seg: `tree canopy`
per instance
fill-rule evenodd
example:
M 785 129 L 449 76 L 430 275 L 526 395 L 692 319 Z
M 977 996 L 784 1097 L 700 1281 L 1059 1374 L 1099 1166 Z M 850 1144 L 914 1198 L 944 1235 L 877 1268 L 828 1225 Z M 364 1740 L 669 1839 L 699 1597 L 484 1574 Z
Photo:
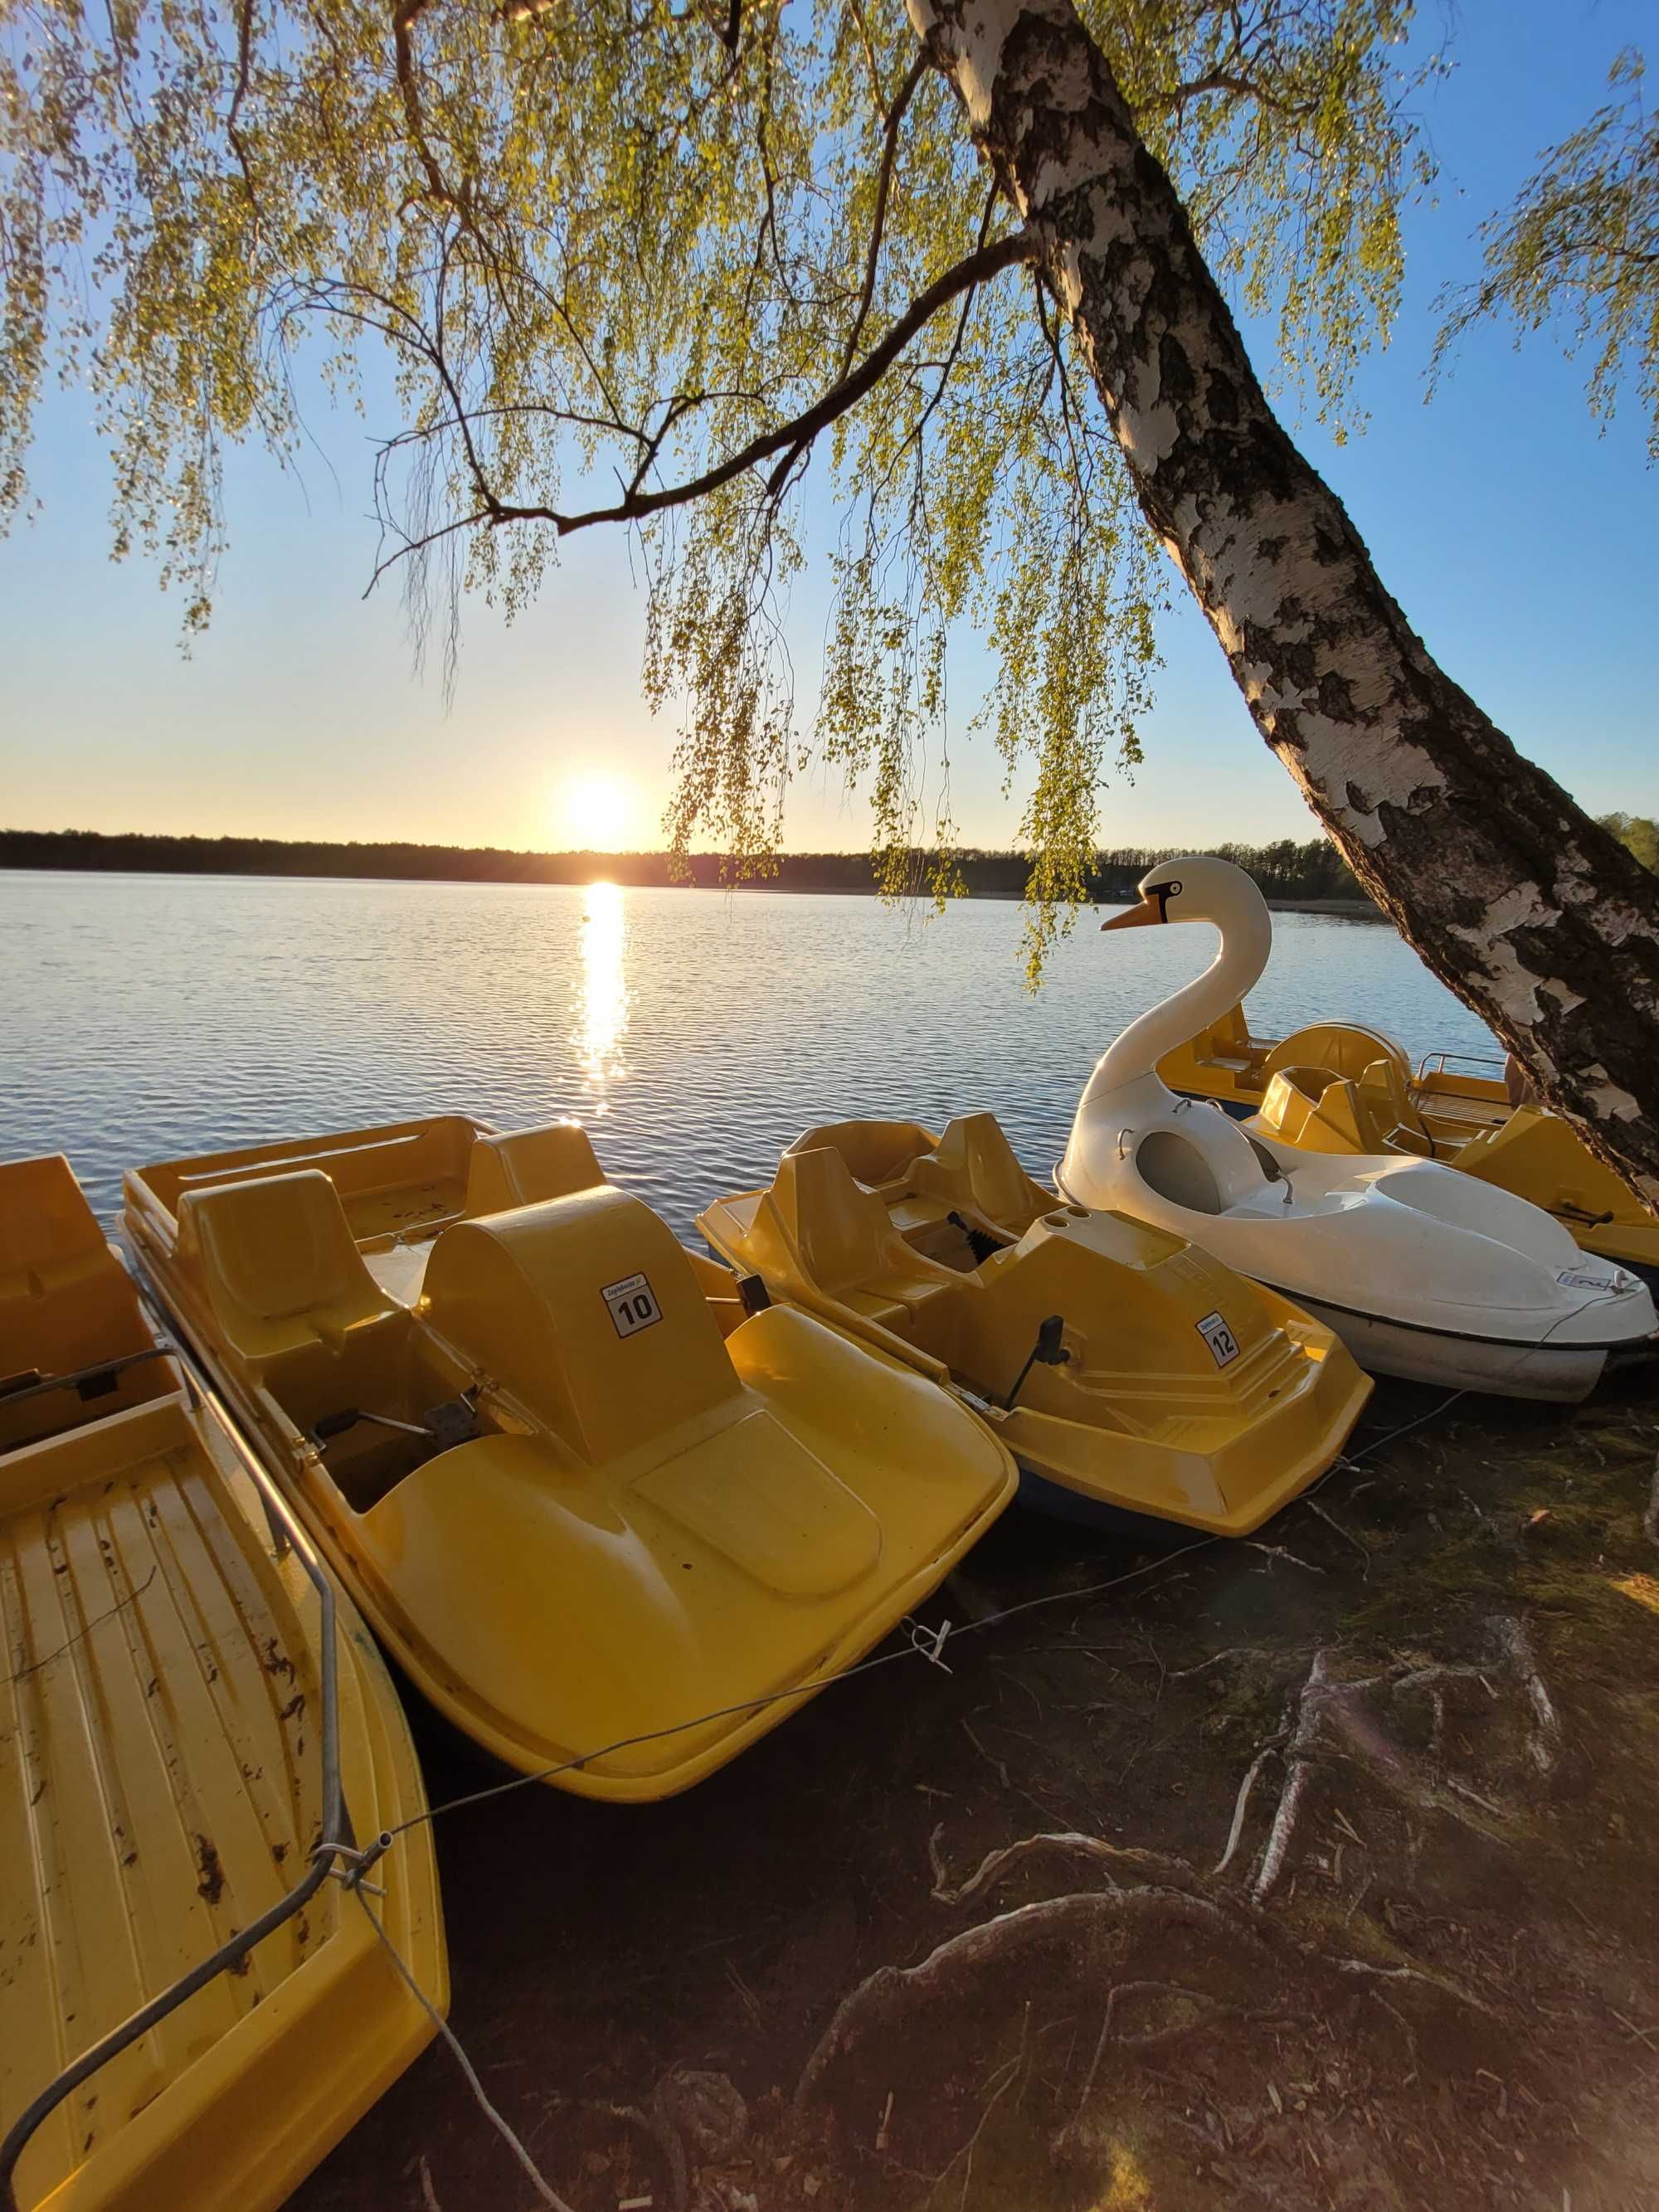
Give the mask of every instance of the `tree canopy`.
M 225 528 L 220 461 L 225 441 L 254 437 L 289 461 L 301 451 L 307 386 L 317 367 L 385 429 L 374 473 L 382 570 L 401 570 L 417 634 L 452 658 L 465 592 L 522 609 L 569 537 L 605 520 L 635 532 L 648 596 L 646 692 L 680 720 L 672 842 L 714 839 L 747 865 L 775 849 L 786 783 L 810 746 L 870 790 L 885 881 L 896 888 L 927 847 L 937 889 L 950 881 L 948 642 L 976 625 L 996 670 L 981 717 L 1026 800 L 1037 947 L 1088 880 L 1105 766 L 1133 761 L 1157 663 L 1156 617 L 1166 585 L 1099 397 L 1034 265 L 1036 254 L 894 0 L 117 0 L 106 13 L 58 0 L 0 0 L 0 270 L 9 332 L 0 358 L 0 492 L 21 507 L 31 411 L 52 366 L 88 378 L 112 447 L 115 545 L 154 554 L 194 625 L 208 620 Z M 1401 203 L 1428 172 L 1409 98 L 1430 62 L 1404 65 L 1409 0 L 1087 0 L 1084 9 L 1146 142 L 1174 176 L 1210 265 L 1277 327 L 1282 375 L 1340 428 L 1357 358 L 1389 328 L 1400 295 Z M 817 485 L 836 520 L 825 659 L 811 725 L 799 715 L 783 617 L 808 549 Z

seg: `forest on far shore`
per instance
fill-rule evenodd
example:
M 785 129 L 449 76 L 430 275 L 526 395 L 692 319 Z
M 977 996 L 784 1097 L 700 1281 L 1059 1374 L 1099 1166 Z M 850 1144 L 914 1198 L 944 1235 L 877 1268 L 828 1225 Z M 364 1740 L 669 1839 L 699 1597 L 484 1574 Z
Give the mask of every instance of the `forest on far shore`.
M 599 877 L 624 885 L 720 887 L 731 880 L 730 864 L 719 854 L 690 854 L 678 876 L 667 853 L 532 852 L 384 842 L 322 842 L 234 836 L 215 838 L 76 830 L 49 832 L 0 830 L 0 867 L 129 872 L 356 878 L 557 884 L 585 883 Z M 1321 900 L 1363 896 L 1336 848 L 1317 837 L 1260 847 L 1228 844 L 1208 848 L 1249 870 L 1269 898 Z M 872 860 L 866 852 L 781 854 L 772 872 L 750 878 L 750 888 L 799 891 L 870 892 L 874 888 Z M 1028 860 L 1024 853 L 967 848 L 956 855 L 969 896 L 1018 898 L 1025 893 Z M 1132 899 L 1138 879 L 1152 864 L 1193 848 L 1173 847 L 1102 850 L 1089 888 L 1102 903 Z M 917 881 L 923 881 L 928 855 L 917 854 Z
M 629 886 L 721 887 L 731 881 L 730 864 L 719 854 L 690 855 L 678 873 L 667 853 L 532 852 L 390 842 L 334 842 L 66 830 L 52 832 L 0 830 L 0 867 L 107 872 L 571 884 L 602 878 Z M 1322 836 L 1259 846 L 1229 843 L 1199 848 L 1233 861 L 1250 873 L 1268 899 L 1297 902 L 1361 899 L 1365 896 L 1334 846 Z M 795 891 L 871 892 L 873 866 L 866 852 L 781 854 L 772 872 L 750 878 L 751 887 Z M 1099 851 L 1090 885 L 1091 896 L 1103 904 L 1128 901 L 1146 869 L 1194 847 L 1121 847 Z M 969 896 L 1018 898 L 1025 893 L 1028 859 L 1022 852 L 965 848 L 956 856 Z M 1659 867 L 1659 824 L 1646 817 L 1615 813 L 1601 818 L 1649 867 Z M 916 881 L 924 881 L 928 855 L 916 854 Z

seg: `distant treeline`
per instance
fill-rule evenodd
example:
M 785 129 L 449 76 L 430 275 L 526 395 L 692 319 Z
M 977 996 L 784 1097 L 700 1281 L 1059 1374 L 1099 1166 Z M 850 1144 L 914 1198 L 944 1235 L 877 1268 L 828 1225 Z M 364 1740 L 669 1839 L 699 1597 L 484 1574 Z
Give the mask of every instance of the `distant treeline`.
M 670 885 L 678 880 L 665 853 L 541 853 L 392 842 L 325 843 L 242 837 L 210 838 L 81 831 L 40 832 L 0 830 L 0 867 L 190 874 L 361 878 L 559 884 L 583 883 L 598 877 L 630 886 Z M 1247 868 L 1269 898 L 1296 900 L 1352 899 L 1363 895 L 1334 848 L 1317 838 L 1255 848 L 1230 843 L 1209 848 Z M 872 865 L 866 853 L 786 854 L 758 886 L 799 891 L 870 892 Z M 1147 868 L 1191 848 L 1126 848 L 1101 852 L 1090 886 L 1092 896 L 1108 904 L 1127 900 Z M 1025 893 L 1027 860 L 1022 853 L 968 848 L 957 856 L 963 880 L 973 896 L 1018 898 Z M 726 878 L 721 856 L 700 854 L 689 858 L 690 881 L 700 887 L 719 887 Z

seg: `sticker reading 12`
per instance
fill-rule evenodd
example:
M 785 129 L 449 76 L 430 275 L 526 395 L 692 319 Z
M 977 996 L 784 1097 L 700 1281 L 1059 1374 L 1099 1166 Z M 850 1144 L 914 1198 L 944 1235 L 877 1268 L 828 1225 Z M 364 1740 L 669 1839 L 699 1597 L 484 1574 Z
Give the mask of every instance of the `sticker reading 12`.
M 1195 1326 L 1212 1352 L 1218 1367 L 1225 1367 L 1239 1356 L 1240 1348 L 1235 1336 L 1219 1312 L 1213 1311 L 1197 1322 Z
M 663 1316 L 645 1273 L 640 1273 L 603 1287 L 602 1294 L 619 1338 L 628 1337 L 660 1321 Z

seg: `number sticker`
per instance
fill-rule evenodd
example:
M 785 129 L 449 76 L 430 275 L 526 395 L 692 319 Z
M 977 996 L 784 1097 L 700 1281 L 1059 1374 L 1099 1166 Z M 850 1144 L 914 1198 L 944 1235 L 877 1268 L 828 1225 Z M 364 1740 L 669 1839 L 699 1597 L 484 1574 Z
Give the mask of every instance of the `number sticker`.
M 660 1321 L 663 1316 L 645 1273 L 641 1273 L 603 1287 L 602 1294 L 618 1335 L 624 1339 Z
M 1212 1311 L 1197 1322 L 1195 1326 L 1210 1349 L 1218 1366 L 1224 1368 L 1239 1356 L 1240 1348 L 1237 1340 L 1219 1311 Z

